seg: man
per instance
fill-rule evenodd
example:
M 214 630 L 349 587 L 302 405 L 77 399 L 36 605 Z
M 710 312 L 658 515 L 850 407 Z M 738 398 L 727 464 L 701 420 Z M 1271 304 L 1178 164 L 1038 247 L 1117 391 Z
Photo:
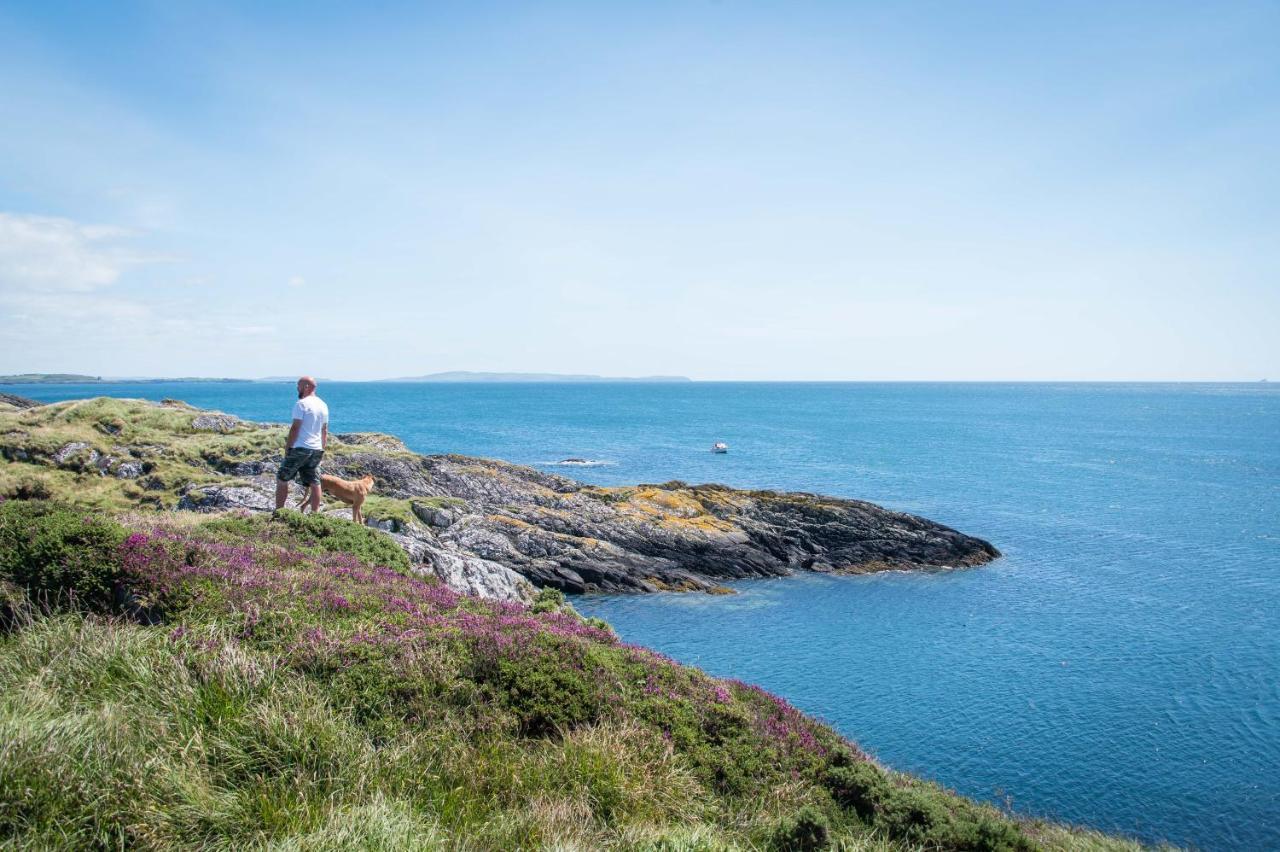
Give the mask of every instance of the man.
M 319 468 L 327 444 L 329 414 L 327 406 L 315 393 L 317 385 L 313 378 L 305 376 L 297 381 L 298 400 L 293 407 L 292 421 L 286 442 L 286 455 L 278 470 L 276 493 L 276 509 L 282 508 L 288 498 L 289 482 L 296 477 L 308 492 L 306 503 L 314 514 L 318 510 L 321 496 Z

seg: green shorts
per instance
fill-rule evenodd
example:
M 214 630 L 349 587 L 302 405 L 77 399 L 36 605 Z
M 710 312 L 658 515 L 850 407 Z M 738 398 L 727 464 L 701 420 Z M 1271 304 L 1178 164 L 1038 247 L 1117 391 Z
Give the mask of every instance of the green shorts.
M 319 467 L 325 451 L 299 447 L 295 447 L 288 450 L 285 457 L 278 470 L 277 477 L 279 481 L 287 482 L 292 480 L 296 477 L 303 486 L 311 486 L 319 481 Z

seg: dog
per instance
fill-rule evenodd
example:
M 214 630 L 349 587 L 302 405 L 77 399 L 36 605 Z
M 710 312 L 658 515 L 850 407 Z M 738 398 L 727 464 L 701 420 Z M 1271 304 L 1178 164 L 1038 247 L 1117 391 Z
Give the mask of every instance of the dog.
M 358 524 L 363 524 L 362 506 L 367 496 L 373 491 L 374 479 L 371 475 L 367 475 L 357 480 L 346 480 L 333 475 L 321 474 L 320 481 L 322 492 L 350 505 L 353 513 L 352 520 Z M 303 505 L 307 498 L 305 494 L 299 506 Z

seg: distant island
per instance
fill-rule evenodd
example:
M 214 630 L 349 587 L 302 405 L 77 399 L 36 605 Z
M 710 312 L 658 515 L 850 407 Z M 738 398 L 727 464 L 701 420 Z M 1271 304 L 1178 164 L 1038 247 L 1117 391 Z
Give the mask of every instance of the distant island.
M 7 384 L 70 384 L 99 383 L 103 381 L 101 377 L 75 374 L 53 374 L 31 373 L 0 376 L 0 383 Z
M 250 382 L 250 379 L 193 377 L 176 377 L 162 378 L 140 377 L 108 377 L 73 374 L 56 374 L 30 373 L 0 376 L 0 384 L 92 384 L 115 383 L 167 383 L 172 382 L 195 383 L 217 383 Z
M 503 373 L 452 371 L 410 377 L 370 380 L 376 382 L 468 383 L 557 383 L 602 383 L 619 382 L 642 383 L 691 383 L 691 378 L 680 376 L 611 377 L 581 374 L 525 373 Z M 69 374 L 26 373 L 0 376 L 0 384 L 96 384 L 119 383 L 155 384 L 164 383 L 209 383 L 294 382 L 298 376 L 270 376 L 253 379 L 236 378 L 182 377 L 109 377 Z M 321 378 L 317 382 L 327 383 L 333 380 Z
M 452 371 L 416 376 L 379 380 L 391 382 L 482 383 L 516 382 L 535 383 L 571 382 L 584 383 L 625 382 L 650 383 L 683 383 L 693 381 L 687 377 L 681 376 L 610 377 L 595 375 L 539 373 L 512 373 Z

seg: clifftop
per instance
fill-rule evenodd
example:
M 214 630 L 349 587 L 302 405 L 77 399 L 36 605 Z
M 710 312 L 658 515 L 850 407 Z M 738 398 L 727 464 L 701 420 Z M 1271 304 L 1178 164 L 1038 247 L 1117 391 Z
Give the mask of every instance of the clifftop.
M 569 592 L 651 592 L 664 589 L 711 590 L 728 579 L 783 576 L 798 571 L 862 573 L 885 570 L 977 566 L 1000 555 L 991 544 L 925 519 L 855 500 L 674 482 L 624 487 L 591 487 L 564 477 L 500 461 L 462 456 L 414 454 L 394 437 L 369 432 L 334 435 L 324 470 L 348 479 L 373 474 L 377 489 L 364 508 L 369 523 L 393 535 L 413 560 L 459 590 L 491 597 L 525 599 L 532 592 L 524 581 Z M 265 512 L 273 507 L 274 474 L 282 455 L 284 427 L 251 422 L 179 403 L 99 398 L 0 412 L 0 494 L 52 494 L 107 508 L 150 507 L 210 512 L 234 509 Z M 325 510 L 345 513 L 336 503 Z

